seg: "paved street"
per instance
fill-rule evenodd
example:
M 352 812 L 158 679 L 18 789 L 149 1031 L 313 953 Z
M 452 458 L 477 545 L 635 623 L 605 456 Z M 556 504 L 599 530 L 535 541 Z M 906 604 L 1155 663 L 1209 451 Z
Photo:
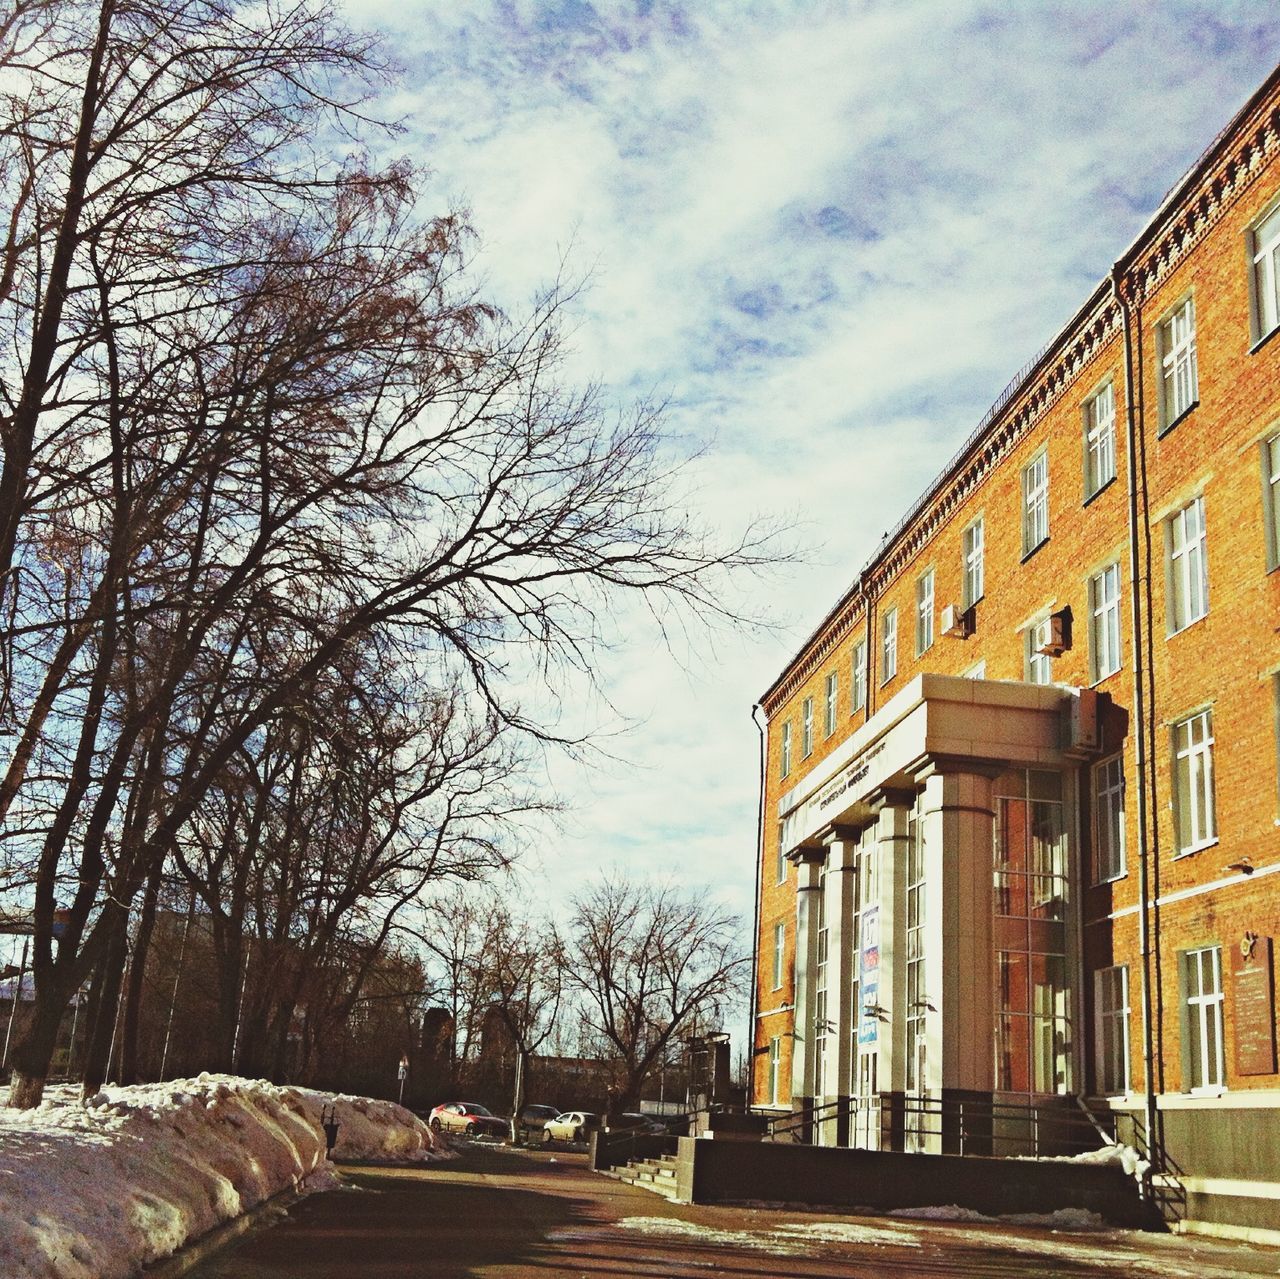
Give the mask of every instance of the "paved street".
M 417 1169 L 344 1168 L 352 1188 L 306 1198 L 281 1223 L 255 1231 L 188 1273 L 194 1279 L 353 1279 L 406 1279 L 411 1276 L 528 1279 L 533 1276 L 628 1276 L 645 1279 L 673 1276 L 783 1276 L 793 1279 L 845 1276 L 854 1279 L 905 1279 L 909 1276 L 1034 1276 L 1038 1279 L 1125 1275 L 1125 1279 L 1223 1279 L 1280 1274 L 1280 1251 L 1133 1233 L 1069 1234 L 975 1223 L 939 1224 L 879 1217 L 852 1217 L 768 1209 L 682 1207 L 588 1171 L 582 1155 L 473 1150 L 453 1162 Z

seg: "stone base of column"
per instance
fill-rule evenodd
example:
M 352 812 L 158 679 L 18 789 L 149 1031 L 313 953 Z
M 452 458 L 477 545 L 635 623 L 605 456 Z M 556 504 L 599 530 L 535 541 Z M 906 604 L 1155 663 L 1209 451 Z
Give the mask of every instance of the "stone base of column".
M 943 1153 L 990 1156 L 993 1152 L 993 1098 L 991 1092 L 953 1088 L 941 1090 L 941 1148 Z
M 850 1122 L 851 1114 L 851 1102 L 849 1096 L 841 1096 L 835 1097 L 835 1145 L 839 1147 L 846 1147 L 850 1144 L 851 1126 Z
M 792 1114 L 799 1117 L 800 1122 L 792 1129 L 794 1140 L 803 1144 L 813 1144 L 814 1138 L 814 1101 L 812 1097 L 800 1096 L 792 1096 Z

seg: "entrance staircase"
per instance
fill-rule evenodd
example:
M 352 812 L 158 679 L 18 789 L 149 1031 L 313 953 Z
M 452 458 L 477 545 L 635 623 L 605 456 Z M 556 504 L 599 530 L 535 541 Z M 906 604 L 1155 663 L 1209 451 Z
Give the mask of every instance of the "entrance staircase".
M 608 1171 L 607 1175 L 654 1193 L 672 1201 L 678 1198 L 676 1165 L 676 1158 L 670 1154 L 655 1157 L 634 1159 Z

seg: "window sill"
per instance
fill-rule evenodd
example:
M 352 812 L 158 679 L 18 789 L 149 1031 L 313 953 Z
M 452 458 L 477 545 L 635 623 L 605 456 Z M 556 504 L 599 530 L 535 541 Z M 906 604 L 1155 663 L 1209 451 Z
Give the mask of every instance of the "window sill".
M 1166 636 L 1166 640 L 1170 640 L 1185 633 L 1192 628 L 1207 618 L 1207 612 L 1187 621 L 1186 623 L 1177 629 L 1169 631 Z
M 1122 672 L 1123 666 L 1121 665 L 1110 671 L 1099 675 L 1092 680 L 1089 687 L 1095 689 L 1099 687 L 1114 676 Z
M 1096 489 L 1085 497 L 1082 503 L 1082 508 L 1086 508 L 1115 484 L 1117 477 L 1113 475 Z
M 1200 400 L 1194 400 L 1172 420 L 1157 429 L 1157 440 L 1162 438 L 1173 431 L 1176 427 L 1199 407 Z
M 1043 547 L 1049 543 L 1049 536 L 1046 536 L 1035 545 L 1028 550 L 1024 552 L 1020 560 L 1020 564 L 1024 564 L 1030 559 Z
M 1173 860 L 1178 860 L 1193 856 L 1208 849 L 1216 846 L 1220 841 L 1216 836 L 1209 840 L 1192 846 L 1188 848 L 1176 851 L 1173 855 Z
M 1266 334 L 1261 337 L 1250 346 L 1248 354 L 1253 355 L 1269 344 L 1280 332 L 1280 325 L 1276 325 Z
M 1095 879 L 1091 887 L 1104 887 L 1111 884 L 1122 881 L 1127 878 L 1127 868 L 1116 874 L 1105 878 Z

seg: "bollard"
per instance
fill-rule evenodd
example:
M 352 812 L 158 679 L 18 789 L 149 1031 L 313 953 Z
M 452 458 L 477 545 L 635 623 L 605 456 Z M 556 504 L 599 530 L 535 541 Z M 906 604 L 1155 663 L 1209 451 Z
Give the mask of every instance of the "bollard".
M 336 1106 L 331 1103 L 326 1107 L 322 1107 L 321 1126 L 324 1131 L 326 1140 L 326 1158 L 331 1159 L 335 1147 L 340 1126 L 336 1118 Z

